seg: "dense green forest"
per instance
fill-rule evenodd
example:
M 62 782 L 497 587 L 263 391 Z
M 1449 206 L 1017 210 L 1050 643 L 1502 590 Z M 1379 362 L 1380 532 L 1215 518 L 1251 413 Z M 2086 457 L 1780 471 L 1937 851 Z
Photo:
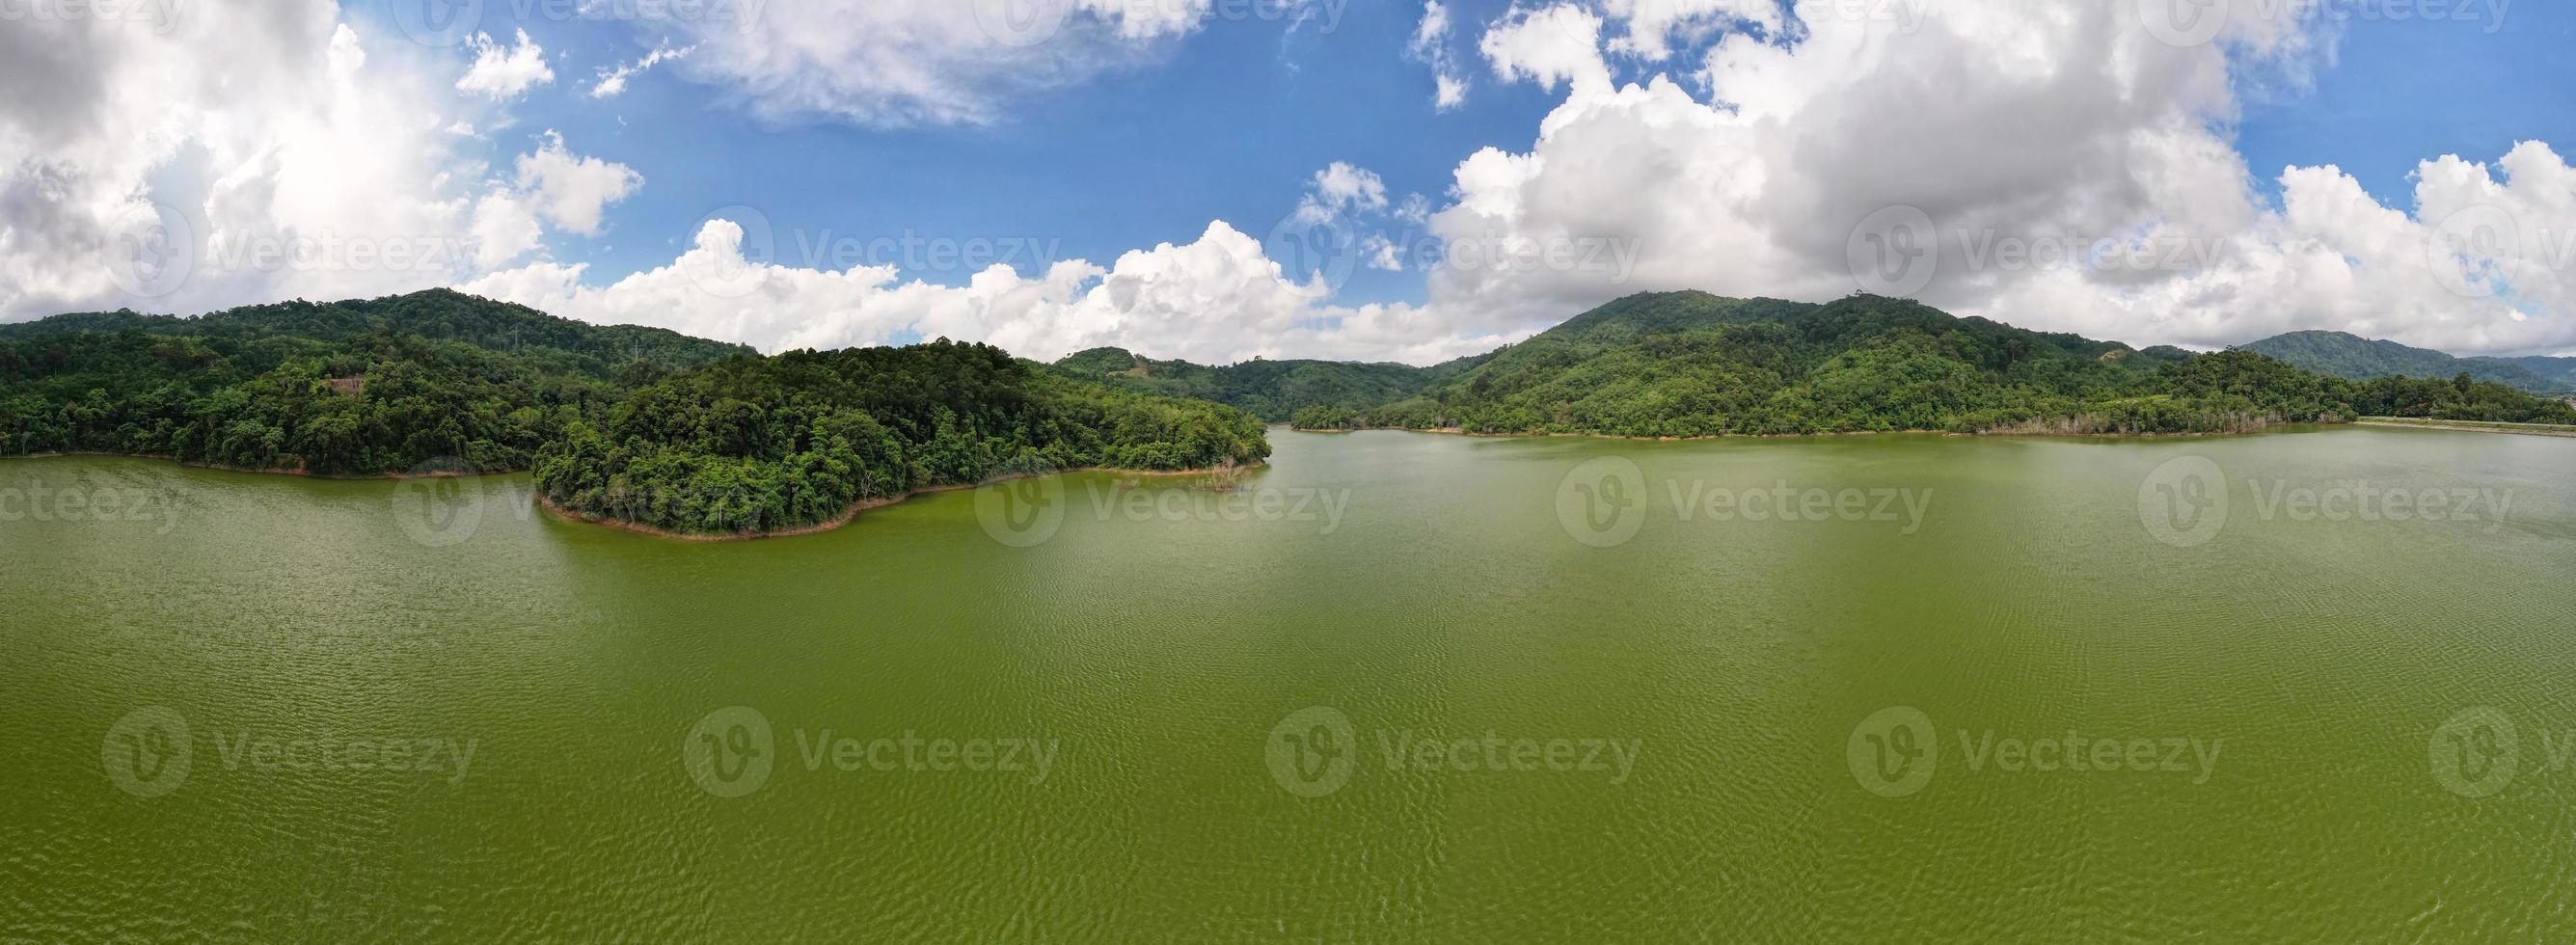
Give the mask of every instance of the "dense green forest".
M 832 521 L 858 503 L 1025 472 L 1092 467 L 1177 470 L 1256 464 L 1268 456 L 1264 419 L 1320 430 L 1390 428 L 1676 437 L 1907 430 L 2089 434 L 2242 432 L 2281 422 L 2338 421 L 2366 415 L 2576 425 L 2576 407 L 2472 376 L 2350 379 L 2309 372 L 2247 349 L 2204 355 L 2168 348 L 2145 349 L 1952 316 L 1909 301 L 1858 296 L 1823 305 L 1673 292 L 1624 298 L 1494 354 L 1433 367 L 1260 360 L 1222 368 L 1146 360 L 1119 349 L 1095 349 L 1043 366 L 983 345 L 949 343 L 760 357 L 749 349 L 647 328 L 594 326 L 443 290 L 369 301 L 274 304 L 185 319 L 128 312 L 77 314 L 0 328 L 0 455 L 93 451 L 165 456 L 205 465 L 351 476 L 394 474 L 453 457 L 486 471 L 532 469 L 546 498 L 568 510 L 687 533 L 767 532 Z
M 1411 396 L 1484 360 L 1481 356 L 1427 368 L 1398 364 L 1258 359 L 1230 366 L 1210 367 L 1183 361 L 1151 361 L 1120 348 L 1097 348 L 1070 355 L 1053 366 L 1068 376 L 1144 392 L 1212 401 L 1240 408 L 1270 422 L 1290 422 L 1298 411 L 1320 405 L 1354 412 Z
M 2281 335 L 2244 345 L 2238 349 L 2266 355 L 2307 371 L 2352 380 L 2370 380 L 2399 377 L 2450 379 L 2465 373 L 2474 380 L 2498 383 L 2537 394 L 2576 392 L 2576 358 L 2458 358 L 2442 352 L 2405 346 L 2391 341 L 2372 341 L 2342 332 L 2308 331 Z
M 123 312 L 74 314 L 0 328 L 0 455 L 87 451 L 169 456 L 190 463 L 335 476 L 367 476 L 403 472 L 434 460 L 461 459 L 483 470 L 520 470 L 572 420 L 602 409 L 623 391 L 679 371 L 750 353 L 750 349 L 640 327 L 603 328 L 443 290 L 368 301 L 269 304 L 185 319 Z
M 1092 467 L 1179 471 L 1259 463 L 1270 451 L 1258 418 L 1224 405 L 1146 395 L 1066 378 L 992 347 L 942 341 L 910 347 L 795 352 L 765 359 L 735 359 L 643 387 L 612 407 L 603 422 L 574 421 L 537 459 L 536 482 L 548 499 L 568 510 L 686 533 L 768 532 L 832 521 L 856 503 L 1016 473 Z
M 2247 351 L 2200 355 L 2172 348 L 2138 349 L 2069 335 L 2033 332 L 1983 319 L 1958 318 L 1910 301 L 1860 295 L 1823 305 L 1687 293 L 1643 294 L 1611 303 L 1501 352 L 1409 397 L 1355 411 L 1351 418 L 1320 411 L 1307 417 L 1325 428 L 1452 429 L 1475 433 L 1586 433 L 1654 437 L 1914 430 L 2107 434 L 2243 432 L 2275 423 L 2346 420 L 2362 415 L 2427 416 L 2531 422 L 2576 422 L 2571 408 L 2500 385 L 2454 379 L 2433 383 L 2393 379 L 2358 383 L 2309 373 Z

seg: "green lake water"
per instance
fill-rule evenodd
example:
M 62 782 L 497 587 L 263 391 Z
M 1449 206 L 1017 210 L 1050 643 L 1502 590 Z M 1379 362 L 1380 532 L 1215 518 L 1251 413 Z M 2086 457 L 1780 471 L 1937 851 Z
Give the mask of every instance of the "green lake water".
M 143 460 L 72 458 L 0 462 L 0 938 L 45 940 L 1292 941 L 2507 941 L 2576 939 L 2576 440 L 2348 427 L 2231 439 L 2131 441 L 1895 437 L 1665 444 L 1274 432 L 1276 460 L 1229 492 L 1087 474 L 921 497 L 822 536 L 723 544 L 673 543 L 534 513 L 525 477 L 351 484 L 201 471 Z

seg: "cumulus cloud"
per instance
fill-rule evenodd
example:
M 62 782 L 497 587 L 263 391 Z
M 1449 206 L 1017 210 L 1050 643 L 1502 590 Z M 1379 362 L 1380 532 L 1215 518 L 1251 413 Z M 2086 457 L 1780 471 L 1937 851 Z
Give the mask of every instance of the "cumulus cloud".
M 643 184 L 643 177 L 625 165 L 577 155 L 566 150 L 561 136 L 551 130 L 544 134 L 538 151 L 517 158 L 517 186 L 533 198 L 536 210 L 557 227 L 587 236 L 598 235 L 605 206 L 627 197 Z
M 2413 207 L 2385 207 L 2334 167 L 2284 169 L 2275 203 L 2224 134 L 2237 115 L 2236 83 L 2255 73 L 2292 76 L 2332 46 L 2330 25 L 2297 16 L 2304 8 L 2247 0 L 2195 25 L 2155 21 L 2156 5 L 1997 1 L 1883 6 L 1906 16 L 1854 16 L 1850 4 L 1801 0 L 1778 29 L 1729 29 L 1687 65 L 1704 98 L 1661 71 L 1614 83 L 1612 62 L 1678 57 L 1649 43 L 1699 19 L 1760 19 L 1724 3 L 1634 1 L 1515 10 L 1491 26 L 1480 44 L 1499 78 L 1567 90 L 1526 150 L 1483 149 L 1455 168 L 1452 203 L 1433 216 L 1432 231 L 1451 242 L 1575 247 L 1627 240 L 1638 251 L 1634 267 L 1443 267 L 1432 272 L 1432 306 L 1477 306 L 1507 324 L 1541 324 L 1626 292 L 1686 288 L 1823 300 L 1860 290 L 1911 295 L 1964 314 L 2133 342 L 2221 346 L 2300 328 L 2337 328 L 2471 354 L 2576 346 L 2576 294 L 2564 248 L 2576 227 L 2567 163 L 2545 144 L 2525 143 L 2493 166 L 2441 156 L 2418 168 Z
M 209 1 L 213 8 L 176 20 L 166 32 L 95 20 L 29 20 L 0 31 L 0 76 L 21 93 L 0 98 L 0 318 L 17 319 L 76 309 L 130 307 L 191 312 L 282 298 L 345 298 L 448 283 L 472 265 L 467 243 L 479 165 L 462 147 L 475 143 L 442 130 L 462 119 L 443 63 L 418 60 L 419 47 L 396 40 L 370 44 L 327 5 Z
M 905 281 L 892 266 L 855 266 L 835 272 L 766 261 L 777 237 L 726 218 L 704 224 L 691 248 L 666 267 L 640 272 L 600 288 L 586 284 L 584 266 L 543 263 L 487 275 L 459 288 L 593 322 L 649 324 L 705 337 L 748 343 L 769 351 L 866 345 L 940 336 L 993 343 L 1021 356 L 1048 359 L 1104 344 L 1209 363 L 1232 363 L 1257 357 L 1316 357 L 1433 362 L 1493 348 L 1516 337 L 1463 332 L 1431 311 L 1404 305 L 1333 306 L 1321 281 L 1291 279 L 1255 239 L 1222 222 L 1212 223 L 1195 242 L 1127 252 L 1107 268 L 1082 260 L 1059 260 L 1031 277 L 999 264 L 976 274 L 962 287 Z
M 1612 78 L 1599 48 L 1603 19 L 1590 9 L 1570 2 L 1537 9 L 1516 9 L 1486 31 L 1478 47 L 1492 65 L 1495 77 L 1506 82 L 1526 78 L 1552 90 L 1560 83 L 1569 84 L 1577 95 L 1607 91 Z
M 500 104 L 454 87 L 456 65 L 489 52 L 429 49 L 390 32 L 368 37 L 327 4 L 238 1 L 178 21 L 166 32 L 82 19 L 33 21 L 0 32 L 0 78 L 21 67 L 46 74 L 12 86 L 46 92 L 0 99 L 0 319 L 15 320 L 75 310 L 121 308 L 190 313 L 291 298 L 332 299 L 374 296 L 446 285 L 543 253 L 548 229 L 595 235 L 603 225 L 603 208 L 633 192 L 642 179 L 623 166 L 575 154 L 550 133 L 507 174 L 494 174 L 474 126 Z
M 478 34 L 470 38 L 468 45 L 476 55 L 467 72 L 456 84 L 457 90 L 501 101 L 517 98 L 533 87 L 550 83 L 555 76 L 544 60 L 542 48 L 531 40 L 525 30 L 516 33 L 516 45 L 505 45 L 495 42 L 488 34 Z

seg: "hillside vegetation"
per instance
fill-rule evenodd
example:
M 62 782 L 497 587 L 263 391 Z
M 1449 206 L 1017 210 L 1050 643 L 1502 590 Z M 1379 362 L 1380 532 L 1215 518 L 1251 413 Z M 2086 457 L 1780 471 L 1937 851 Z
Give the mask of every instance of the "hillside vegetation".
M 1314 427 L 1436 429 L 1492 434 L 1577 433 L 1662 437 L 1915 430 L 2102 434 L 2243 432 L 2282 422 L 2347 420 L 2361 414 L 2561 423 L 2569 408 L 2495 384 L 2390 380 L 2360 383 L 2316 375 L 2247 351 L 2203 355 L 2024 330 L 1984 319 L 1959 318 L 1910 301 L 1860 295 L 1823 305 L 1685 292 L 1633 296 L 1596 309 L 1399 400 L 1341 415 L 1321 411 L 1305 417 Z
M 1143 392 L 1213 401 L 1242 409 L 1269 422 L 1289 422 L 1298 411 L 1319 407 L 1353 412 L 1410 396 L 1483 360 L 1472 357 L 1429 368 L 1387 363 L 1352 363 L 1306 360 L 1271 361 L 1258 359 L 1230 366 L 1210 367 L 1183 361 L 1152 361 L 1120 348 L 1097 348 L 1073 354 L 1055 363 L 1054 368 L 1068 376 Z
M 541 445 L 630 387 L 751 350 L 655 329 L 595 326 L 444 290 L 368 301 L 266 304 L 188 319 L 123 312 L 74 314 L 0 328 L 0 456 L 85 450 L 170 457 L 196 464 L 341 476 L 400 473 L 437 459 L 460 459 L 486 470 L 525 469 Z
M 2368 340 L 2343 332 L 2307 331 L 2280 335 L 2242 346 L 2238 349 L 2262 354 L 2308 371 L 2351 380 L 2372 380 L 2391 377 L 2452 378 L 2465 373 L 2474 380 L 2497 383 L 2536 393 L 2576 392 L 2576 358 L 2460 358 L 2438 351 L 2411 347 L 2385 340 Z
M 910 347 L 794 352 L 766 359 L 738 358 L 641 388 L 615 405 L 601 422 L 577 421 L 537 459 L 535 482 L 550 501 L 567 510 L 683 533 L 718 534 L 779 531 L 830 522 L 858 503 L 1020 473 L 1095 467 L 1147 470 L 1186 470 L 1257 464 L 1271 452 L 1258 418 L 1224 405 L 1139 394 L 1061 377 L 990 346 L 942 341 Z

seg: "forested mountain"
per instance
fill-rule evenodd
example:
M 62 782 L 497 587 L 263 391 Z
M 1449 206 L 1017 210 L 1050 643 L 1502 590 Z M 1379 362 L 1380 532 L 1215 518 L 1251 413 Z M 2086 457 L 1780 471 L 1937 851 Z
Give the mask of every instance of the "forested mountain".
M 1731 299 L 1687 291 L 1634 296 L 1605 305 L 1428 387 L 1418 395 L 1342 416 L 1323 410 L 1303 416 L 1301 426 L 1451 429 L 1480 433 L 1600 433 L 1640 437 L 1914 430 L 2106 433 L 2243 431 L 2278 422 L 2347 419 L 2360 414 L 2576 423 L 2570 409 L 2493 384 L 2356 383 L 2311 374 L 2249 352 L 2203 355 L 2023 330 L 1984 319 L 1958 318 L 1914 302 L 1859 295 L 1827 304 Z
M 382 475 L 454 458 L 486 471 L 531 469 L 548 500 L 573 511 L 687 533 L 763 532 L 829 522 L 859 503 L 1025 471 L 1090 467 L 1179 470 L 1254 464 L 1269 456 L 1261 420 L 1291 417 L 1303 429 L 1393 427 L 1487 433 L 1592 433 L 1663 436 L 1913 430 L 2076 433 L 2235 432 L 2275 423 L 2373 415 L 2576 424 L 2576 408 L 2470 377 L 2351 380 L 2310 373 L 2249 350 L 2204 355 L 2034 332 L 1903 301 L 1859 295 L 1824 305 L 1670 292 L 1619 299 L 1516 346 L 1437 367 L 1261 360 L 1219 369 L 1098 348 L 1043 366 L 984 345 L 949 343 L 760 357 L 749 349 L 653 329 L 591 326 L 512 305 L 441 291 L 367 301 L 266 305 L 186 319 L 125 313 L 78 314 L 0 328 L 0 456 L 78 450 L 168 456 L 190 463 L 335 475 Z
M 565 504 L 686 529 L 812 520 L 801 503 L 973 480 L 1008 462 L 1168 468 L 1266 457 L 1258 422 L 1229 409 L 1117 391 L 1056 377 L 989 349 L 944 344 L 763 359 L 751 349 L 648 328 L 595 326 L 453 292 L 435 291 L 369 301 L 270 304 L 186 319 L 124 312 L 70 315 L 0 328 L 0 456 L 81 450 L 171 457 L 194 464 L 339 476 L 376 476 L 459 460 L 485 472 L 530 469 L 543 451 Z M 626 505 L 631 488 L 655 493 L 649 508 Z
M 2525 357 L 2488 357 L 2463 359 L 2470 362 L 2514 366 L 2533 373 L 2549 385 L 2549 392 L 2562 393 L 2576 392 L 2576 357 L 2529 356 Z
M 832 521 L 858 502 L 1013 473 L 1096 467 L 1153 470 L 1185 470 L 1259 463 L 1271 452 L 1258 419 L 1233 408 L 1206 402 L 1152 396 L 1062 377 L 989 346 L 941 341 L 910 347 L 794 352 L 767 359 L 735 359 L 638 389 L 609 410 L 603 422 L 577 421 L 537 459 L 536 482 L 550 500 L 569 510 L 685 533 L 769 532 Z
M 2392 341 L 2366 339 L 2343 332 L 2305 331 L 2285 334 L 2240 346 L 2239 350 L 2252 351 L 2316 373 L 2353 380 L 2369 380 L 2392 377 L 2453 378 L 2464 373 L 2476 380 L 2497 383 L 2536 393 L 2576 392 L 2576 358 L 2458 358 L 2442 352 L 2406 346 Z
M 1388 363 L 1353 363 L 1307 360 L 1255 360 L 1224 367 L 1208 367 L 1184 361 L 1155 361 L 1115 347 L 1086 350 L 1057 361 L 1053 367 L 1070 376 L 1145 392 L 1207 400 L 1237 407 L 1270 422 L 1286 422 L 1298 411 L 1319 406 L 1354 411 L 1408 397 L 1437 382 L 1482 362 L 1483 357 L 1464 359 L 1428 368 Z
M 729 357 L 748 355 L 751 350 L 654 329 L 594 326 L 443 290 L 368 301 L 267 304 L 188 319 L 123 312 L 68 315 L 0 328 L 0 455 L 79 450 L 159 455 L 207 465 L 361 476 L 402 472 L 434 460 L 460 460 L 485 470 L 520 469 L 569 420 L 604 404 L 627 387 Z

